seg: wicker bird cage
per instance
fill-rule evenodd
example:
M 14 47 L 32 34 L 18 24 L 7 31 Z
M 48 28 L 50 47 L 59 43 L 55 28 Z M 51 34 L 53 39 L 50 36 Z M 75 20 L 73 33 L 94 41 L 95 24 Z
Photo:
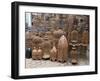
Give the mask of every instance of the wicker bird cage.
M 55 31 L 54 30 L 53 34 L 55 38 L 60 38 L 61 36 L 66 34 L 63 30 L 59 29 Z
M 32 51 L 32 59 L 34 60 L 38 59 L 37 58 L 38 53 L 36 47 L 34 47 Z
M 55 44 L 56 48 L 58 48 L 58 45 L 57 47 L 59 39 L 61 36 L 66 34 L 63 30 L 59 29 L 57 31 L 56 29 L 53 33 L 53 38 L 54 36 L 53 41 Z
M 49 39 L 48 41 L 44 41 L 42 44 L 42 47 L 45 49 L 50 49 L 51 47 L 51 41 Z
M 73 64 L 77 64 L 78 62 L 78 52 L 76 48 L 77 47 L 72 47 L 71 54 L 71 63 Z
M 32 59 L 37 60 L 41 60 L 43 56 L 43 52 L 41 48 L 39 47 L 37 50 L 36 47 L 34 47 L 34 49 L 32 51 Z
M 38 52 L 38 59 L 41 60 L 43 56 L 43 51 L 40 46 L 37 52 Z
M 43 41 L 43 38 L 42 38 L 38 36 L 32 36 L 32 49 L 34 47 L 38 48 L 40 43 L 44 42 Z
M 66 62 L 68 58 L 68 42 L 65 36 L 63 35 L 62 35 L 59 40 L 58 44 L 58 48 L 57 61 L 62 62 Z
M 81 39 L 83 46 L 87 46 L 89 42 L 89 35 L 88 31 L 84 30 L 86 31 L 83 31 L 82 36 L 82 41 Z
M 52 61 L 56 61 L 57 59 L 57 50 L 55 46 L 54 45 L 50 52 L 50 60 Z
M 71 34 L 70 38 L 71 42 L 75 42 L 73 41 L 78 42 L 78 38 L 79 40 L 78 35 L 78 31 L 77 30 L 73 30 L 71 33 Z
M 48 41 L 44 41 L 39 45 L 42 47 L 44 55 L 43 53 L 43 57 L 48 56 L 50 56 L 50 52 L 51 46 L 52 48 L 51 41 L 49 39 Z

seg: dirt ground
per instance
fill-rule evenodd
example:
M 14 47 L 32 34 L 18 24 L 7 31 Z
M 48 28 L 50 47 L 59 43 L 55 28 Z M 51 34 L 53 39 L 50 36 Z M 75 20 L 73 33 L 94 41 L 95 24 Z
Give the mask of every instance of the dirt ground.
M 56 62 L 58 61 L 53 62 L 49 60 L 32 60 L 32 58 L 28 59 L 25 59 L 26 62 L 25 67 L 26 68 L 36 68 L 49 67 L 55 67 L 68 66 L 74 66 L 87 65 L 89 64 L 89 61 L 85 59 L 86 60 L 82 59 L 79 60 L 77 65 L 72 65 L 70 61 L 64 63 Z

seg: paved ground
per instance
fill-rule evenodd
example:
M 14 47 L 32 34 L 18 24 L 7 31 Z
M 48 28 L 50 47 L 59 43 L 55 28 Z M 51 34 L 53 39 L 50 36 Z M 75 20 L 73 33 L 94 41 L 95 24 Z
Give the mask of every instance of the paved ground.
M 26 63 L 25 61 L 26 65 L 25 63 L 26 66 L 24 67 L 29 68 L 34 68 L 47 67 L 52 67 L 65 66 L 73 66 L 70 61 L 63 63 L 57 62 L 53 62 L 49 60 L 32 60 L 32 58 L 28 59 L 25 59 Z M 81 65 L 88 65 L 89 63 L 90 62 L 86 59 L 79 59 L 77 66 L 78 64 L 78 66 Z

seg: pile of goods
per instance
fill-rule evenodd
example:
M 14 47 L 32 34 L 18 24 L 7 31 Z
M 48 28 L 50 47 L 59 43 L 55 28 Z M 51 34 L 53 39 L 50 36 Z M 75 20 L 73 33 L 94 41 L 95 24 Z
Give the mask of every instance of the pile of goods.
M 25 32 L 26 38 L 25 37 L 26 54 L 26 58 L 32 58 L 34 60 L 51 60 L 52 62 L 56 62 L 55 61 L 63 63 L 68 61 L 70 58 L 70 62 L 73 64 L 78 64 L 79 52 L 80 54 L 84 52 L 85 53 L 86 53 L 88 45 L 89 45 L 89 36 L 88 27 L 86 27 L 87 23 L 86 22 L 84 28 L 84 30 L 82 29 L 84 24 L 85 23 L 80 20 L 78 18 L 77 23 L 75 20 L 78 16 L 77 17 L 72 15 L 55 15 L 56 16 L 52 15 L 50 17 L 51 19 L 46 18 L 42 18 L 43 14 L 41 17 L 37 18 L 36 19 L 33 23 L 33 27 L 31 33 L 30 31 Z M 41 25 L 37 24 L 35 24 L 38 20 Z M 48 19 L 47 21 L 42 19 Z M 61 23 L 60 25 L 58 24 Z M 80 48 L 80 53 L 79 51 Z M 39 26 L 41 27 L 38 27 Z M 36 29 L 38 30 L 35 30 Z

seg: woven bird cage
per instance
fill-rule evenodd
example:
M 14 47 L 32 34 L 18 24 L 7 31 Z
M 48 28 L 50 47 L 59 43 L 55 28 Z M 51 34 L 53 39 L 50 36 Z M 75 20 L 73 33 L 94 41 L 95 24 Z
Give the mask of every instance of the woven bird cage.
M 70 39 L 71 37 L 71 42 L 75 42 L 73 41 L 78 42 L 78 38 L 79 40 L 78 35 L 78 31 L 77 30 L 73 30 L 71 33 Z
M 66 34 L 63 30 L 59 29 L 55 31 L 54 30 L 53 34 L 55 38 L 60 38 L 61 36 Z
M 68 58 L 68 42 L 65 36 L 63 35 L 62 35 L 59 40 L 58 45 L 58 49 L 57 60 L 60 62 L 66 62 Z
M 72 64 L 77 64 L 78 62 L 78 52 L 76 48 L 77 47 L 72 47 L 71 54 L 71 60 Z
M 57 59 L 57 50 L 55 46 L 54 45 L 50 52 L 50 60 L 52 61 L 56 61 Z
M 82 41 L 81 39 L 83 46 L 85 46 L 83 45 L 87 46 L 89 42 L 89 35 L 88 31 L 84 30 L 86 31 L 83 31 L 82 36 Z
M 32 49 L 34 47 L 38 48 L 39 46 L 38 45 L 43 42 L 43 38 L 42 38 L 38 36 L 32 36 Z

